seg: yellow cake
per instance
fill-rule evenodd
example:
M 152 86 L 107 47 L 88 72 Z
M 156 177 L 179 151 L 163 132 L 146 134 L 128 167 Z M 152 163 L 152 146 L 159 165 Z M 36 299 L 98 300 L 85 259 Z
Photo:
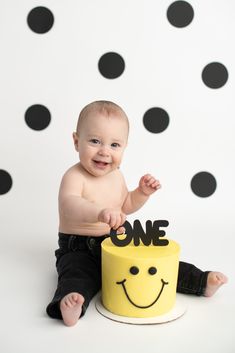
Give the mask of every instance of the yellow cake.
M 168 246 L 156 246 L 152 245 L 146 246 L 142 243 L 138 246 L 134 246 L 133 241 L 128 245 L 123 247 L 115 246 L 109 237 L 102 242 L 102 303 L 105 308 L 114 314 L 129 317 L 143 318 L 157 316 L 167 313 L 174 307 L 176 296 L 176 289 L 178 273 L 180 247 L 175 241 L 169 240 Z

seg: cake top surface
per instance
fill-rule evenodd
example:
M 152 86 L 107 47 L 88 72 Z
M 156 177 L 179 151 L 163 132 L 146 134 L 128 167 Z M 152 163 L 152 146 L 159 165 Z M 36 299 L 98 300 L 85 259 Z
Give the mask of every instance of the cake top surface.
M 112 243 L 111 238 L 106 238 L 102 243 L 102 251 L 106 252 L 115 256 L 119 256 L 129 258 L 148 258 L 164 257 L 169 256 L 180 251 L 180 247 L 178 243 L 174 241 L 169 239 L 169 244 L 165 246 L 157 246 L 151 245 L 147 246 L 142 243 L 138 246 L 134 246 L 133 241 L 128 245 L 122 247 L 116 246 Z M 123 238 L 123 235 L 119 236 Z

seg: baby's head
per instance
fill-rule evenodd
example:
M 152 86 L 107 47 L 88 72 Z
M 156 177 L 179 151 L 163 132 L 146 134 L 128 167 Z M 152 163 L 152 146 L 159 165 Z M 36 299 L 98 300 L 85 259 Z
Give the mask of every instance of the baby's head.
M 79 153 L 80 163 L 86 171 L 95 176 L 102 176 L 118 168 L 121 162 L 123 153 L 127 144 L 129 129 L 129 124 L 127 116 L 121 107 L 114 103 L 109 101 L 96 101 L 89 104 L 83 108 L 79 116 L 76 132 L 73 133 L 74 144 L 76 149 Z
M 88 120 L 88 116 L 92 119 L 97 119 L 97 116 L 100 115 L 104 116 L 108 118 L 116 118 L 122 120 L 126 122 L 127 130 L 127 136 L 128 138 L 129 127 L 129 123 L 127 115 L 121 107 L 115 103 L 110 101 L 101 100 L 99 101 L 95 101 L 90 103 L 83 108 L 80 113 L 79 116 L 77 124 L 76 132 L 78 133 L 82 126 L 83 122 L 89 121 Z

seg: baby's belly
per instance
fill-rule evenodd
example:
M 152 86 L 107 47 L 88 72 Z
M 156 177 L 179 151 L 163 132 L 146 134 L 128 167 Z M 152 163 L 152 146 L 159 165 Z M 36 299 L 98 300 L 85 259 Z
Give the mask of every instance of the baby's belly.
M 92 223 L 86 223 L 78 224 L 74 225 L 66 223 L 61 220 L 59 226 L 59 232 L 67 234 L 94 236 L 98 236 L 107 235 L 110 233 L 110 227 L 105 223 L 100 222 Z

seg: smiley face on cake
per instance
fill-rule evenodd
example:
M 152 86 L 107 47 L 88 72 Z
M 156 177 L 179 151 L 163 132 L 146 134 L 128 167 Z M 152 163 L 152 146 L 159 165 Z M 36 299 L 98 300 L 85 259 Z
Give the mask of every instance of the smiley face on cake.
M 157 302 L 161 295 L 165 286 L 169 284 L 169 282 L 166 282 L 162 277 L 161 280 L 161 284 L 162 282 L 161 288 L 155 299 L 150 303 L 146 305 L 141 304 L 137 304 L 130 296 L 127 289 L 128 285 L 127 280 L 125 277 L 122 281 L 115 283 L 121 285 L 127 298 L 130 303 L 136 307 L 141 309 L 145 309 L 149 308 Z M 139 282 L 144 284 L 144 283 L 148 282 L 148 276 L 149 275 L 154 276 L 152 275 L 156 275 L 157 271 L 156 267 L 152 266 L 148 268 L 148 275 L 146 277 L 143 275 Z M 139 272 L 139 268 L 136 266 L 132 266 L 129 271 L 132 275 L 136 276 Z M 154 282 L 150 281 L 149 282 L 153 282 L 146 287 L 149 287 L 153 289 L 156 278 Z M 144 293 L 144 291 L 141 292 Z
M 122 247 L 116 247 L 108 237 L 102 244 L 102 302 L 105 308 L 116 315 L 131 317 L 143 318 L 156 316 L 164 314 L 171 310 L 175 304 L 179 259 L 179 245 L 175 242 L 169 239 L 169 244 L 163 247 L 150 245 L 148 246 L 143 245 L 135 246 L 131 242 L 128 246 Z

